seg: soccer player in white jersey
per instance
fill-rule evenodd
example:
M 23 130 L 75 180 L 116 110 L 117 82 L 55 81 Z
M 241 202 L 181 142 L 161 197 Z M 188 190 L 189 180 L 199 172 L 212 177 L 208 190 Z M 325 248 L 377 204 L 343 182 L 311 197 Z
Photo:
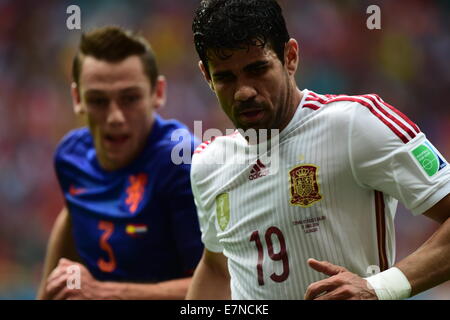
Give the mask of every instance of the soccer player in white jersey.
M 277 139 L 278 152 L 254 153 L 255 146 L 238 131 L 202 144 L 194 154 L 191 173 L 191 181 L 198 210 L 205 250 L 187 295 L 188 299 L 399 299 L 410 297 L 450 279 L 450 166 L 414 123 L 375 94 L 355 96 L 318 94 L 306 89 L 300 91 L 295 84 L 299 48 L 296 40 L 289 37 L 279 5 L 274 0 L 204 0 L 195 14 L 193 25 L 195 45 L 200 57 L 199 67 L 224 111 L 238 129 L 279 129 L 279 135 L 271 135 L 271 141 Z M 398 199 L 416 215 L 422 214 L 441 223 L 435 234 L 413 253 L 401 261 L 395 262 L 394 226 L 393 222 Z M 273 167 L 275 156 L 279 165 Z M 223 163 L 213 159 L 226 159 Z

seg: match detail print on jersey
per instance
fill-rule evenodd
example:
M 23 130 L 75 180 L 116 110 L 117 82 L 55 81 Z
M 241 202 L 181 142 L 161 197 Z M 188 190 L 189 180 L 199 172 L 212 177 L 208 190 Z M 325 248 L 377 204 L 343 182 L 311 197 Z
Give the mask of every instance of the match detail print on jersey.
M 224 193 L 219 195 L 216 199 L 216 214 L 218 223 L 222 231 L 224 231 L 228 225 L 230 218 L 230 212 L 229 197 L 228 193 Z
M 317 178 L 318 172 L 319 167 L 312 164 L 307 164 L 305 165 L 300 165 L 294 168 L 289 171 L 290 181 L 290 191 L 291 195 L 290 204 L 306 208 L 311 206 L 322 199 Z

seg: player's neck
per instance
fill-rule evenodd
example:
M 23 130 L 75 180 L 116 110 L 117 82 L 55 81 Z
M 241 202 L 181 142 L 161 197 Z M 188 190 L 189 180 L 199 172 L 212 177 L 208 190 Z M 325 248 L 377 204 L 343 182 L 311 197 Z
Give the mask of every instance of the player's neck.
M 284 117 L 284 121 L 280 126 L 279 131 L 280 133 L 286 128 L 293 118 L 301 101 L 303 97 L 303 92 L 301 91 L 294 85 L 292 91 L 292 92 L 288 97 L 286 105 L 287 114 Z

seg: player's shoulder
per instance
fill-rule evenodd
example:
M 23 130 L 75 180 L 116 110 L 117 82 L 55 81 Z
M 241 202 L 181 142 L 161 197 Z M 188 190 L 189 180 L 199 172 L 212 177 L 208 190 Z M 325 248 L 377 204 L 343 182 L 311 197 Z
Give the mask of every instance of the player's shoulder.
M 192 161 L 191 178 L 197 181 L 205 179 L 204 178 L 213 176 L 221 170 L 225 170 L 224 168 L 234 161 L 233 157 L 237 157 L 241 156 L 238 150 L 244 150 L 245 147 L 244 139 L 237 130 L 228 135 L 214 137 L 211 139 L 203 142 L 195 149 Z
M 193 163 L 199 164 L 210 163 L 216 163 L 219 158 L 221 158 L 231 145 L 235 146 L 243 143 L 240 135 L 238 130 L 236 130 L 230 134 L 221 136 L 212 137 L 211 139 L 203 141 L 202 143 L 198 145 L 194 152 L 193 159 Z
M 88 151 L 93 148 L 93 140 L 89 130 L 87 127 L 83 127 L 72 130 L 63 137 L 57 147 L 55 153 L 55 158 L 57 161 L 65 158 L 76 157 L 85 157 Z
M 349 113 L 357 111 L 361 115 L 365 114 L 370 117 L 374 117 L 380 119 L 380 115 L 385 116 L 389 118 L 393 114 L 403 118 L 407 117 L 398 110 L 386 102 L 376 93 L 370 93 L 358 95 L 340 94 L 320 94 L 312 91 L 308 91 L 302 108 L 309 108 L 315 110 L 322 110 L 335 115 L 344 115 L 344 117 L 348 117 Z
M 155 135 L 150 137 L 153 140 L 149 147 L 153 150 L 152 146 L 158 148 L 158 152 L 167 153 L 172 153 L 174 147 L 178 147 L 184 149 L 191 149 L 191 153 L 201 143 L 193 134 L 186 125 L 179 121 L 175 119 L 165 119 L 158 115 L 156 115 L 154 125 Z
M 166 119 L 160 116 L 161 115 L 156 115 L 155 118 L 155 126 L 158 126 L 158 130 L 160 131 L 163 136 L 170 136 L 174 131 L 179 130 L 184 130 L 190 133 L 190 132 L 187 126 L 183 123 L 178 120 L 174 119 Z
M 334 123 L 339 123 L 347 125 L 351 122 L 352 126 L 355 130 L 370 131 L 376 131 L 380 134 L 394 135 L 405 143 L 413 139 L 420 134 L 420 130 L 418 126 L 403 113 L 382 99 L 379 95 L 374 93 L 358 95 L 353 95 L 339 94 L 335 95 L 329 94 L 320 94 L 310 91 L 305 99 L 304 107 L 310 107 L 319 110 L 323 110 L 323 114 L 329 114 L 333 119 Z
M 386 105 L 379 95 L 374 93 L 358 95 L 342 94 L 322 94 L 309 90 L 308 90 L 304 101 L 303 108 L 307 108 L 315 110 L 327 110 L 327 112 L 340 113 L 353 109 L 358 109 L 365 110 L 363 109 L 381 108 Z
M 164 119 L 157 114 L 147 143 L 140 156 L 132 165 L 134 170 L 138 168 L 145 171 L 154 176 L 158 176 L 160 183 L 184 183 L 182 177 L 189 177 L 191 168 L 192 155 L 195 149 L 200 142 L 192 133 L 186 125 L 177 120 L 171 119 Z

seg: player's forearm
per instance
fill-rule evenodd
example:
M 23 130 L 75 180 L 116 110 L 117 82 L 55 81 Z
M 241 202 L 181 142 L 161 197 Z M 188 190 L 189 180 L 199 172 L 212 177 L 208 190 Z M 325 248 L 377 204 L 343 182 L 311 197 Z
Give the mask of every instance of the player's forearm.
M 408 279 L 411 285 L 411 296 L 415 295 L 421 292 L 431 288 L 450 279 L 450 218 L 448 218 L 439 228 L 420 248 L 410 255 L 396 264 L 396 265 L 405 275 Z
M 71 232 L 71 223 L 69 213 L 66 207 L 59 214 L 56 220 L 49 238 L 44 265 L 41 283 L 38 289 L 37 299 L 46 299 L 45 289 L 47 278 L 53 269 L 57 266 L 59 259 L 63 257 L 71 259 L 75 261 L 80 261 L 77 253 L 75 247 Z
M 192 282 L 187 294 L 186 299 L 189 300 L 227 300 L 231 299 L 230 282 L 229 277 L 224 275 L 206 264 L 201 260 L 194 274 Z
M 192 277 L 179 279 L 166 281 L 158 283 L 149 284 L 131 283 L 107 282 L 102 282 L 100 286 L 100 292 L 102 299 L 127 300 L 181 300 L 185 298 Z

